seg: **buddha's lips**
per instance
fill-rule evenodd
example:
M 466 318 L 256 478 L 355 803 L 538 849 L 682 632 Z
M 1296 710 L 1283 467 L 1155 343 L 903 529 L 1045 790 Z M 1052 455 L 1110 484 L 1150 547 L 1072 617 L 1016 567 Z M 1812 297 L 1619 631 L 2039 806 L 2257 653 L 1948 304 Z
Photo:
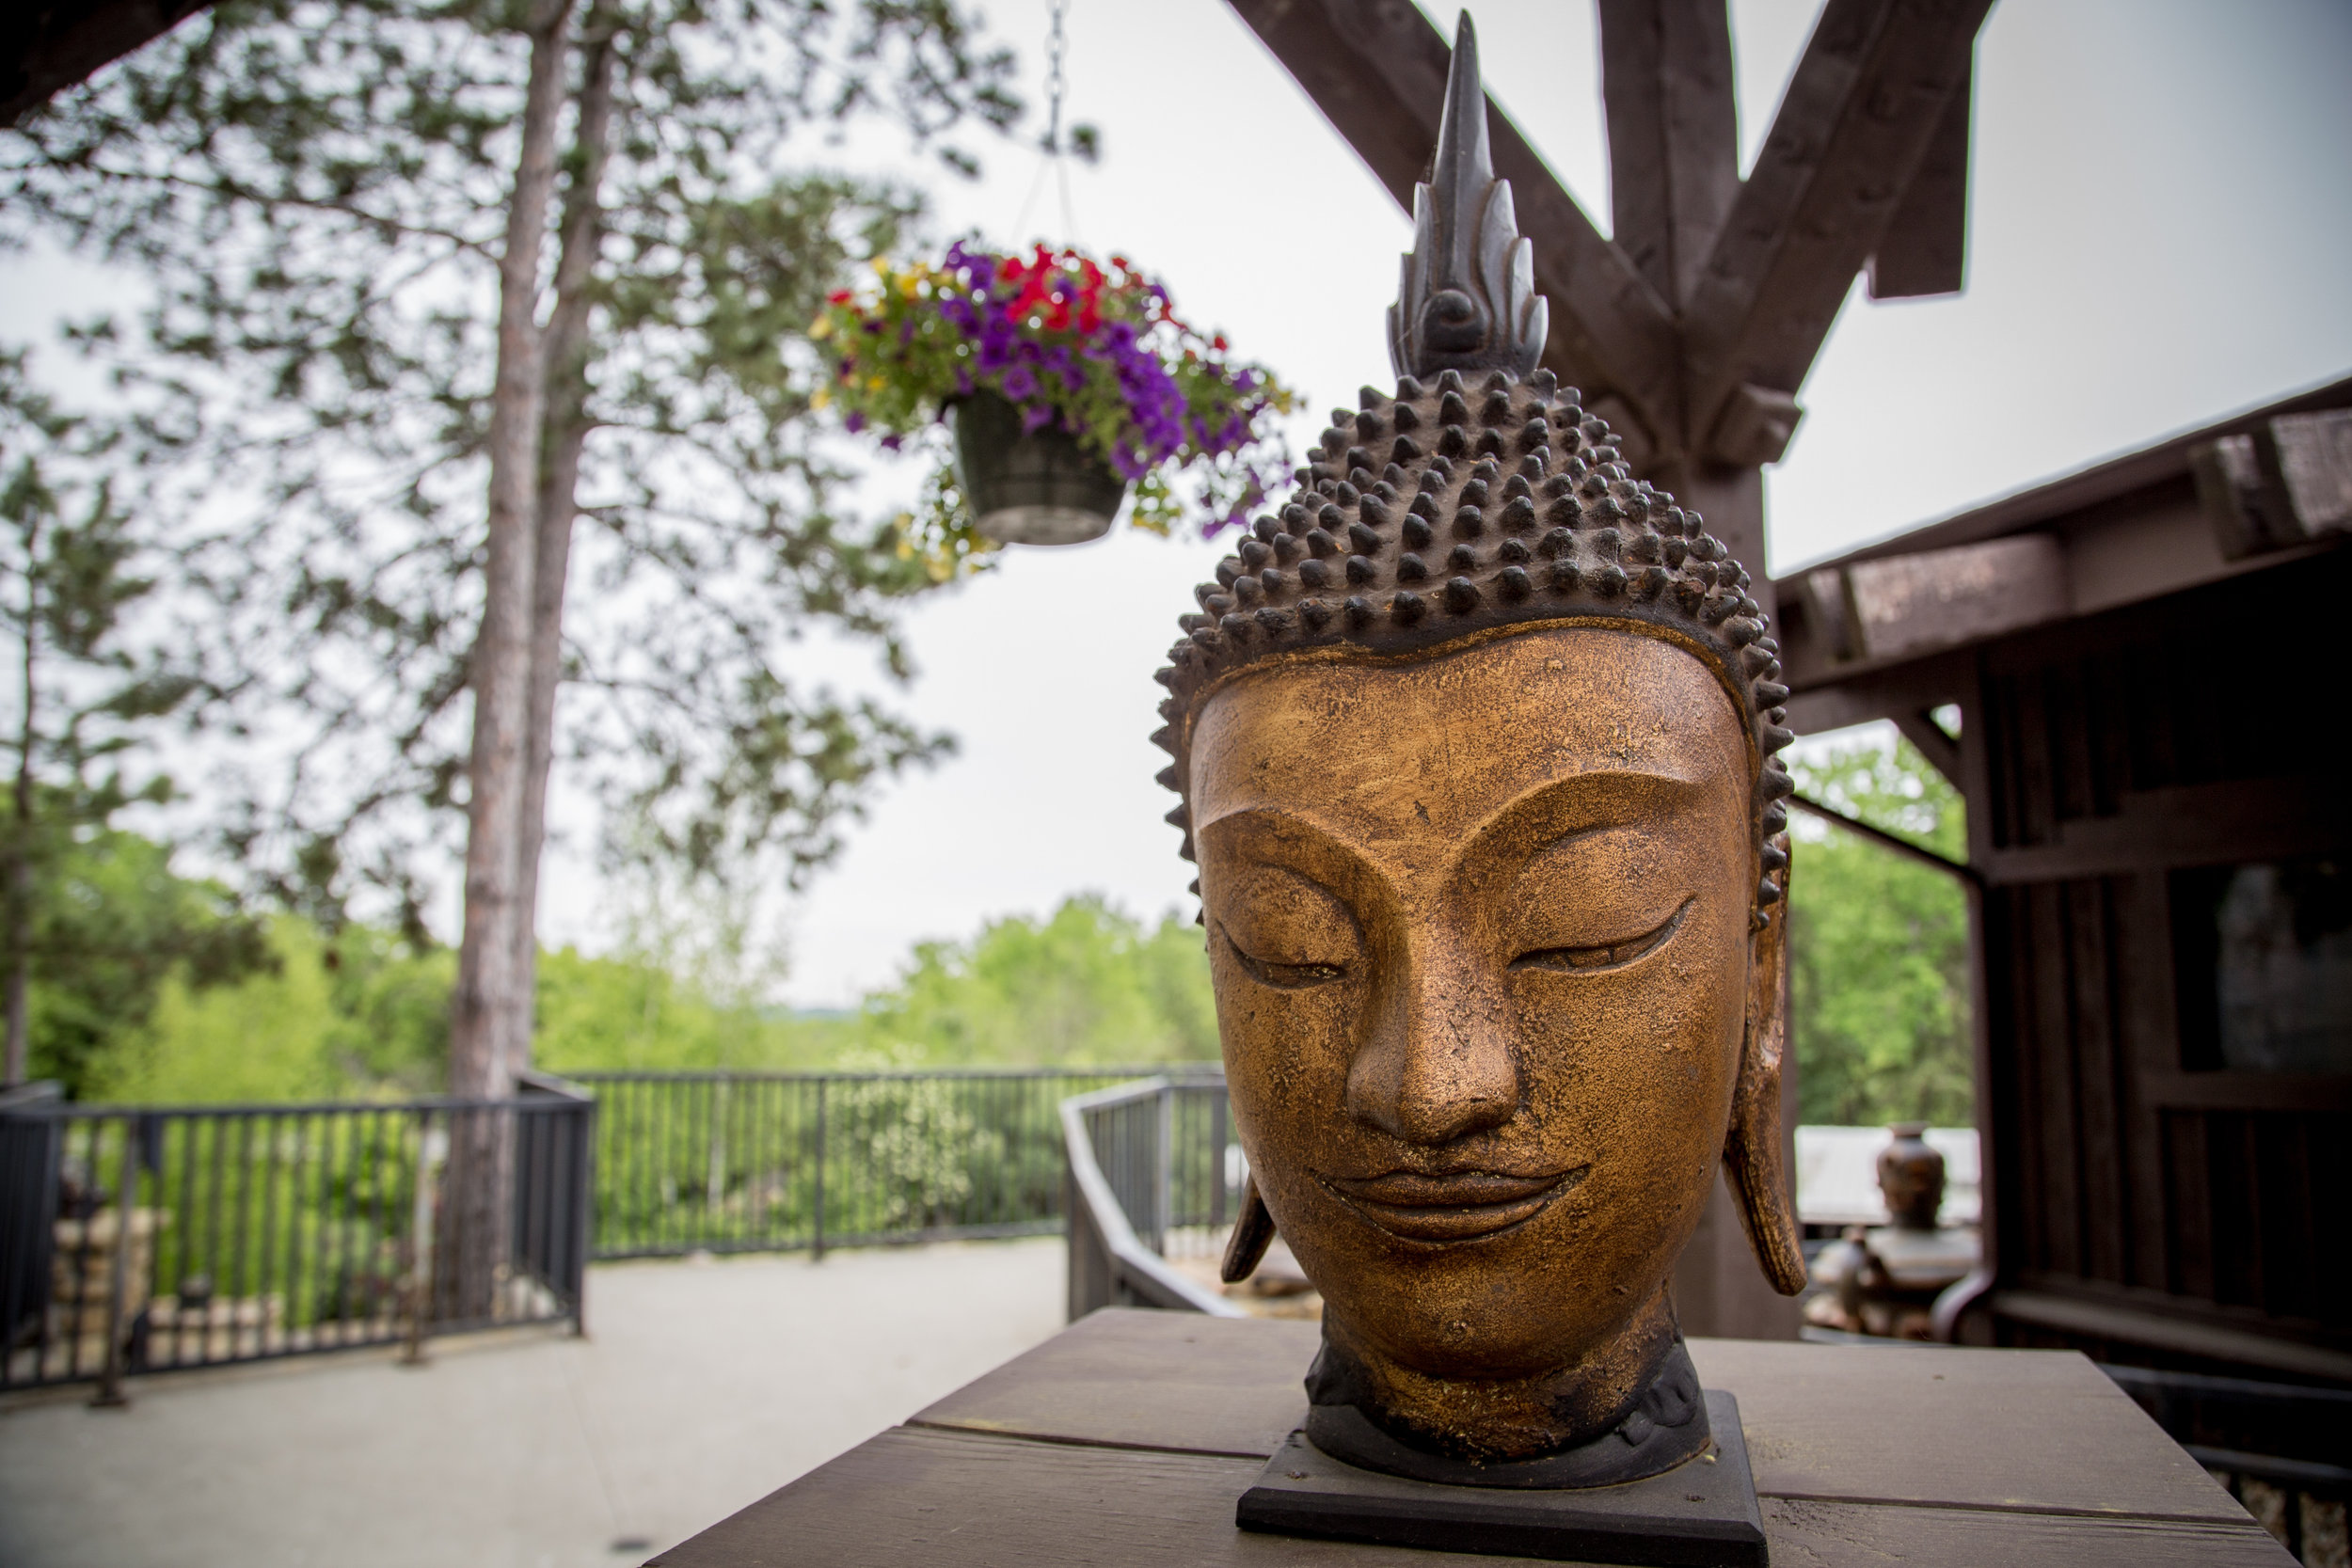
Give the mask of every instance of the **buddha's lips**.
M 1377 1227 L 1402 1239 L 1429 1243 L 1467 1241 L 1489 1236 L 1525 1223 L 1583 1177 L 1590 1165 L 1580 1165 L 1565 1171 L 1531 1176 L 1482 1170 L 1466 1170 L 1432 1175 L 1400 1170 L 1368 1178 L 1325 1177 L 1324 1184 Z

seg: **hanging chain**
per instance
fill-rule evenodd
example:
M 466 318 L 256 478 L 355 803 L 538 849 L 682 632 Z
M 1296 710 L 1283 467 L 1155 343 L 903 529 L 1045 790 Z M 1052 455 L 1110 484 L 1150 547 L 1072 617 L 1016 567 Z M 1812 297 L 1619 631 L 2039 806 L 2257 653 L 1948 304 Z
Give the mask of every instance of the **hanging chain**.
M 1058 155 L 1061 151 L 1061 125 L 1065 81 L 1063 65 L 1065 45 L 1063 22 L 1067 0 L 1051 0 L 1050 9 L 1051 24 L 1047 47 L 1047 89 L 1049 100 L 1049 125 L 1041 145 L 1048 153 Z

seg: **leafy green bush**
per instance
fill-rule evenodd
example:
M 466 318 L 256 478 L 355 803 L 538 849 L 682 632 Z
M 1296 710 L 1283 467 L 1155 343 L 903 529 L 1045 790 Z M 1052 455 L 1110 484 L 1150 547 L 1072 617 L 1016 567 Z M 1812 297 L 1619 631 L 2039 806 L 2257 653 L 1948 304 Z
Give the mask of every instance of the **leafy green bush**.
M 924 1065 L 1139 1063 L 1216 1058 L 1219 1048 L 1208 964 L 1199 929 L 1172 911 L 1150 927 L 1112 907 L 1099 894 L 1070 897 L 1043 922 L 1018 915 L 990 922 L 971 942 L 920 942 L 898 985 L 866 1000 L 863 1034 L 875 1046 L 907 1050 Z
M 169 847 L 128 832 L 103 829 L 60 840 L 37 879 L 30 923 L 31 982 L 28 988 L 28 1077 L 58 1081 L 70 1096 L 87 1099 L 103 1059 L 125 1034 L 147 1025 L 172 977 L 183 995 L 268 971 L 273 960 L 262 924 L 246 915 L 223 887 L 173 873 Z

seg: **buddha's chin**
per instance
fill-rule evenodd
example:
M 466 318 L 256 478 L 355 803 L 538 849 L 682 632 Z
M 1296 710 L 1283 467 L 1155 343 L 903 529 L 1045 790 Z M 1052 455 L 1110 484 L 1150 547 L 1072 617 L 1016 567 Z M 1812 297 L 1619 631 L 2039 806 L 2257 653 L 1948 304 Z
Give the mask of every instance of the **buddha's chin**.
M 1530 1335 L 1524 1326 L 1479 1355 L 1442 1324 L 1412 1323 L 1376 1336 L 1327 1298 L 1324 1327 L 1327 1348 L 1351 1368 L 1357 1402 L 1385 1424 L 1443 1437 L 1447 1443 L 1496 1457 L 1521 1458 L 1590 1438 L 1605 1430 L 1655 1374 L 1677 1337 L 1662 1290 L 1605 1326 L 1554 1321 Z M 1499 1314 L 1470 1327 L 1502 1330 Z
M 1624 1337 L 1645 1298 L 1612 1288 L 1601 1297 L 1567 1297 L 1555 1277 L 1532 1279 L 1524 1270 L 1497 1263 L 1485 1268 L 1453 1257 L 1430 1271 L 1416 1270 L 1418 1290 L 1400 1291 L 1396 1275 L 1333 1281 L 1324 1290 L 1326 1317 L 1344 1324 L 1349 1338 L 1401 1367 L 1440 1378 L 1505 1379 L 1544 1376 L 1588 1360 Z

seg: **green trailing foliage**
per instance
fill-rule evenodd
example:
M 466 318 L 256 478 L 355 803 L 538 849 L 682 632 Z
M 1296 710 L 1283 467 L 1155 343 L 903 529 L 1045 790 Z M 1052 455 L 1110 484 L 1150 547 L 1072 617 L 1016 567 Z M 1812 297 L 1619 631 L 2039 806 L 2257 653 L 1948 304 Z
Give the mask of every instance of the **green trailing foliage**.
M 1790 894 L 1790 1016 L 1798 1057 L 1801 1118 L 1807 1123 L 1866 1125 L 1915 1119 L 1944 1126 L 1975 1124 L 1965 894 L 1954 878 L 1801 814 Z M 1906 741 L 1894 747 L 1851 746 L 1793 764 L 1800 792 L 1849 816 L 1955 860 L 1965 859 L 1964 808 L 1955 789 Z

